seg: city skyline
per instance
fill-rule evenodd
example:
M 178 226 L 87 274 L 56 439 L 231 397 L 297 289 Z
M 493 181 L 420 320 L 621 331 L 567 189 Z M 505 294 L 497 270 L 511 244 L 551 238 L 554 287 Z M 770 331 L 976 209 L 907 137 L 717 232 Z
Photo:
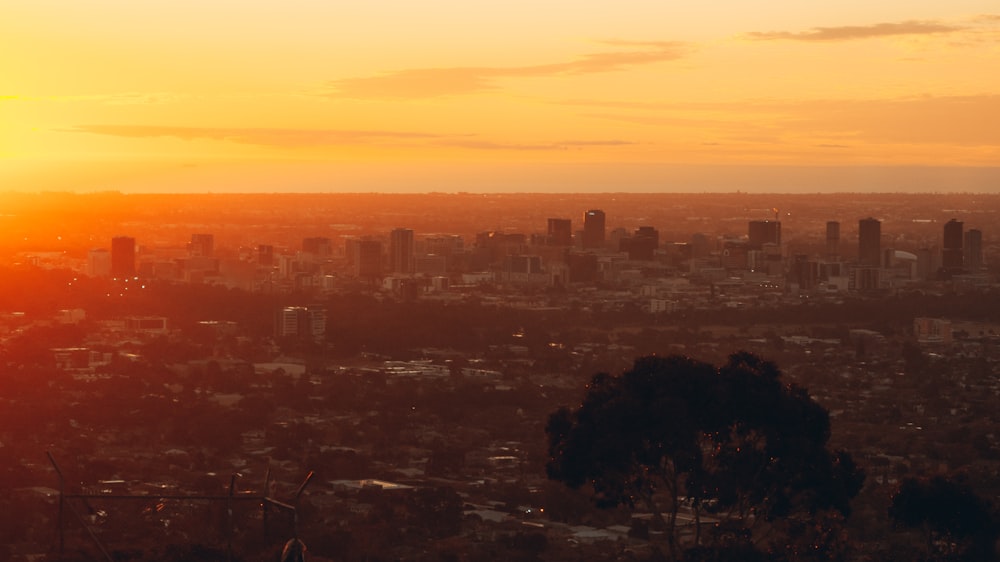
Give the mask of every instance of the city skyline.
M 0 7 L 0 71 L 8 78 L 0 95 L 0 187 L 15 191 L 232 192 L 736 192 L 995 192 L 1000 190 L 1000 133 L 992 125 L 1000 115 L 1000 77 L 987 71 L 999 63 L 1000 14 L 986 1 L 813 5 L 773 2 L 763 8 L 734 2 L 707 7 L 638 3 L 464 5 L 440 0 L 413 5 L 388 1 L 344 6 L 310 1 L 196 4 L 190 1 L 131 4 L 109 0 L 59 6 L 15 0 Z

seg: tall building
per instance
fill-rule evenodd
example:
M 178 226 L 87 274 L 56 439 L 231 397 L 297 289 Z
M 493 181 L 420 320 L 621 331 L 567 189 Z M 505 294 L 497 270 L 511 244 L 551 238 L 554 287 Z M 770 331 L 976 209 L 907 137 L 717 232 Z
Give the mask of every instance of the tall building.
M 88 252 L 87 271 L 88 275 L 92 277 L 108 277 L 111 273 L 111 255 L 109 251 L 100 247 L 99 249 L 93 249 Z
M 327 257 L 333 254 L 331 238 L 323 237 L 308 237 L 303 239 L 302 246 L 303 253 L 310 254 L 315 257 Z
M 192 257 L 211 257 L 214 252 L 214 235 L 210 234 L 192 234 L 191 241 L 188 246 L 189 254 Z
M 859 264 L 876 267 L 881 265 L 881 221 L 870 217 L 859 221 L 859 247 L 858 260 Z
M 636 230 L 632 236 L 623 240 L 623 247 L 619 249 L 627 252 L 630 260 L 652 261 L 659 246 L 659 231 L 651 226 L 641 226 Z
M 600 210 L 589 210 L 584 214 L 583 245 L 583 249 L 600 249 L 604 247 L 605 241 L 605 213 Z
M 953 272 L 962 270 L 963 262 L 964 222 L 952 219 L 944 225 L 943 234 L 942 257 L 942 268 L 946 271 Z
M 781 221 L 759 220 L 749 221 L 748 230 L 749 244 L 751 249 L 759 250 L 766 244 L 773 244 L 777 246 L 781 246 Z
M 257 249 L 257 264 L 264 267 L 270 267 L 274 265 L 274 247 L 271 245 L 260 244 Z
M 839 256 L 840 230 L 840 223 L 836 221 L 828 221 L 826 224 L 826 253 L 828 257 L 833 258 Z
M 111 249 L 111 276 L 117 278 L 136 276 L 136 249 L 135 238 L 126 236 L 117 236 L 112 238 Z
M 390 232 L 389 251 L 389 261 L 390 271 L 394 273 L 399 273 L 408 274 L 413 272 L 414 240 L 414 234 L 413 230 L 404 228 L 397 228 Z
M 288 337 L 292 336 L 307 339 L 319 339 L 325 334 L 327 315 L 325 308 L 316 305 L 307 307 L 299 306 L 286 307 L 278 310 L 275 321 L 275 335 L 279 337 Z
M 352 252 L 352 260 L 355 274 L 361 278 L 373 279 L 381 276 L 382 272 L 382 242 L 370 239 L 363 239 L 356 242 L 356 245 Z
M 964 247 L 964 264 L 966 269 L 971 272 L 980 270 L 983 266 L 982 239 L 982 232 L 977 229 L 971 229 L 965 232 Z
M 803 291 L 811 291 L 816 288 L 820 275 L 818 262 L 810 261 L 806 255 L 796 255 L 793 259 L 790 270 L 790 281 L 798 285 L 799 289 Z
M 572 243 L 572 230 L 571 219 L 549 218 L 548 221 L 547 240 L 549 245 L 564 246 L 570 246 Z

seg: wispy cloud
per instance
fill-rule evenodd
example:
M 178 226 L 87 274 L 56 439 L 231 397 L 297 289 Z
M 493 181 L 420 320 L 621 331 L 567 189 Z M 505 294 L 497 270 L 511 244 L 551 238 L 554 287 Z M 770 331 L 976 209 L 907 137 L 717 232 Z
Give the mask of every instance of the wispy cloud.
M 763 32 L 750 32 L 745 36 L 757 40 L 785 40 L 822 42 L 827 41 L 844 41 L 905 35 L 920 35 L 950 33 L 964 31 L 966 27 L 931 21 L 905 21 L 892 23 L 883 23 L 861 26 L 817 27 L 808 31 L 800 32 L 777 31 Z
M 482 150 L 538 151 L 550 151 L 576 149 L 582 149 L 588 147 L 604 147 L 627 146 L 637 144 L 631 141 L 615 140 L 573 140 L 550 143 L 505 143 L 474 139 L 470 140 L 447 141 L 436 143 L 444 146 Z
M 1000 147 L 1000 131 L 994 125 L 1000 117 L 1000 95 L 984 94 L 968 96 L 922 96 L 902 98 L 861 100 L 779 100 L 709 103 L 676 104 L 662 108 L 637 106 L 624 101 L 620 112 L 588 113 L 585 117 L 619 121 L 660 128 L 672 127 L 712 133 L 731 140 L 747 133 L 773 136 L 806 135 L 833 141 L 815 145 L 824 148 L 845 148 L 849 146 L 836 140 L 847 140 L 851 148 L 867 143 L 887 143 L 995 147 Z M 594 106 L 607 107 L 608 103 L 598 102 Z
M 101 125 L 82 125 L 60 130 L 61 132 L 84 133 L 133 138 L 170 137 L 186 140 L 208 139 L 255 145 L 282 147 L 302 147 L 347 144 L 392 139 L 417 139 L 440 138 L 445 135 L 418 132 L 370 130 L 292 129 L 266 128 L 234 128 L 188 127 L 148 125 Z
M 578 75 L 618 71 L 631 67 L 679 59 L 686 54 L 687 48 L 684 43 L 668 42 L 643 42 L 608 40 L 602 44 L 643 49 L 592 53 L 572 61 L 533 65 L 502 67 L 451 67 L 407 69 L 374 76 L 342 79 L 329 83 L 332 89 L 324 94 L 333 97 L 390 99 L 395 98 L 420 98 L 475 93 L 497 88 L 496 80 L 500 78 L 523 77 L 546 77 Z
M 606 140 L 567 140 L 547 143 L 533 142 L 497 142 L 479 138 L 472 134 L 441 134 L 407 131 L 312 129 L 187 127 L 148 125 L 107 125 L 95 124 L 75 126 L 57 131 L 71 133 L 84 133 L 127 138 L 154 138 L 167 137 L 185 140 L 212 140 L 271 147 L 295 148 L 340 145 L 374 144 L 390 142 L 411 141 L 416 145 L 440 146 L 478 150 L 534 151 L 578 149 L 589 147 L 605 147 L 626 146 L 636 144 L 630 141 L 614 139 Z

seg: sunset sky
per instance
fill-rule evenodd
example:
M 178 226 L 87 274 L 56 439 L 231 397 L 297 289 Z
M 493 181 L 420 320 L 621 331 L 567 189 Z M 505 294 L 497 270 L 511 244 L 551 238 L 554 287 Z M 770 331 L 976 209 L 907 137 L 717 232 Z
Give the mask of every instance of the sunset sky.
M 237 192 L 250 191 L 807 191 L 1000 191 L 1000 11 L 996 0 L 914 0 L 813 2 L 724 0 L 680 3 L 660 0 L 475 2 L 451 0 L 341 2 L 336 0 L 231 1 L 5 0 L 0 4 L 0 190 Z

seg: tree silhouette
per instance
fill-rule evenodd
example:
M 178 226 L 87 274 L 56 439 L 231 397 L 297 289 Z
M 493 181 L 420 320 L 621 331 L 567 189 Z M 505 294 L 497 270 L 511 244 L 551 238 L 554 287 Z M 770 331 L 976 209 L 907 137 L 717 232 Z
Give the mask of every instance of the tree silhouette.
M 675 560 L 683 548 L 718 544 L 723 541 L 759 544 L 780 530 L 780 519 L 813 516 L 828 509 L 848 515 L 850 501 L 860 490 L 864 476 L 847 453 L 828 451 L 829 421 L 827 412 L 798 387 L 781 384 L 778 367 L 752 354 L 742 352 L 733 354 L 722 368 L 681 356 L 638 358 L 631 369 L 616 377 L 601 372 L 592 378 L 581 405 L 574 410 L 562 408 L 550 416 L 547 427 L 550 457 L 547 467 L 548 476 L 575 488 L 587 486 L 599 506 L 641 506 L 651 511 L 653 526 L 663 531 Z
M 928 559 L 983 560 L 996 560 L 994 545 L 998 537 L 998 529 L 996 517 L 989 503 L 975 493 L 969 484 L 956 477 L 935 476 L 929 479 L 907 478 L 903 480 L 890 505 L 889 516 L 897 525 L 920 530 L 924 535 Z

